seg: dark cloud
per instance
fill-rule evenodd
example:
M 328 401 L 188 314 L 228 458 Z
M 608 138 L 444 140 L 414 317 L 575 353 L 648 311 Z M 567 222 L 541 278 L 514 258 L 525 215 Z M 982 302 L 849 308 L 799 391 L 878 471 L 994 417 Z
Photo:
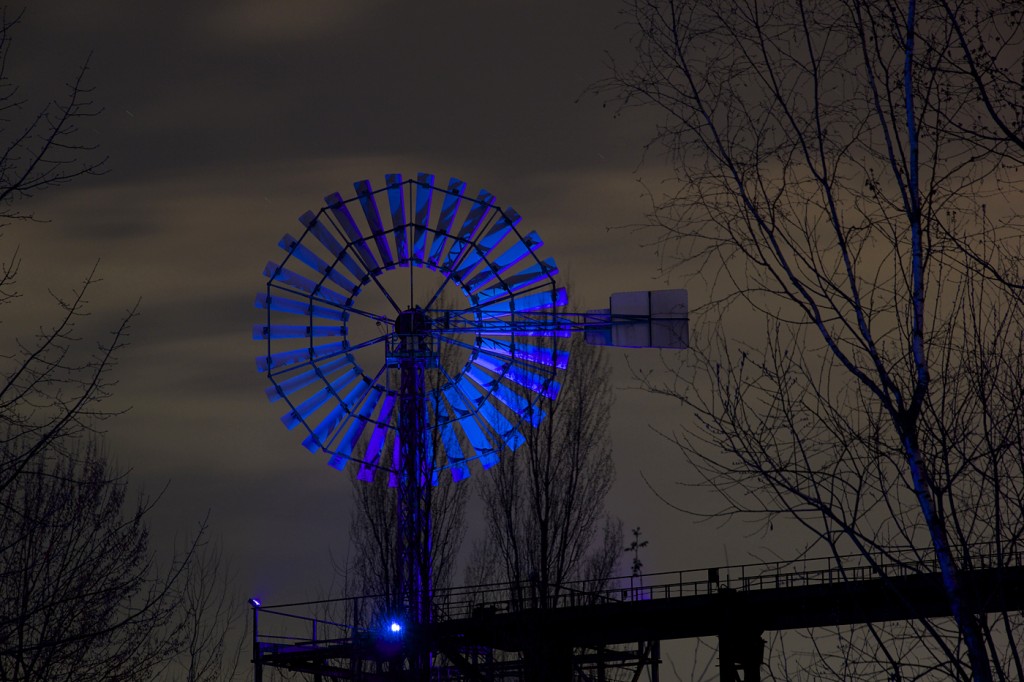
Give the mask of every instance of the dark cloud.
M 612 131 L 612 119 L 598 107 L 573 104 L 586 87 L 603 75 L 604 51 L 620 49 L 624 37 L 613 29 L 617 20 L 609 4 L 529 2 L 483 7 L 469 3 L 314 3 L 284 7 L 270 3 L 181 3 L 169 8 L 122 4 L 117 12 L 83 12 L 77 3 L 59 2 L 36 46 L 47 58 L 23 66 L 23 77 L 34 82 L 55 82 L 91 50 L 96 95 L 108 112 L 95 124 L 113 165 L 134 175 L 221 165 L 225 159 L 261 162 L 325 155 L 420 155 L 458 165 L 483 162 L 522 173 L 587 166 L 595 160 L 591 153 L 622 152 Z M 39 12 L 28 12 L 25 32 L 39 26 Z

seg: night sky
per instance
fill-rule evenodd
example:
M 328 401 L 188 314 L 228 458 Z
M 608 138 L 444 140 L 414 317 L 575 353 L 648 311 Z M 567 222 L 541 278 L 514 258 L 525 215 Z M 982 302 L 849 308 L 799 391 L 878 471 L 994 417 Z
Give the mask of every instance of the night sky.
M 23 301 L 4 311 L 4 342 L 58 312 L 44 305 L 46 289 L 68 293 L 98 261 L 102 283 L 94 290 L 86 332 L 97 335 L 113 326 L 120 312 L 140 299 L 142 311 L 116 374 L 120 381 L 109 407 L 132 410 L 106 425 L 108 450 L 151 496 L 165 491 L 152 520 L 158 543 L 183 542 L 206 512 L 238 574 L 239 589 L 273 602 L 315 596 L 330 580 L 330 554 L 345 559 L 351 484 L 284 429 L 262 393 L 267 381 L 255 368 L 251 326 L 261 318 L 251 301 L 265 285 L 261 272 L 282 234 L 299 232 L 297 217 L 336 190 L 350 197 L 353 182 L 365 178 L 380 186 L 386 173 L 434 172 L 442 185 L 453 175 L 465 180 L 473 194 L 483 186 L 524 216 L 523 227 L 539 232 L 571 282 L 578 308 L 606 307 L 611 291 L 688 287 L 692 306 L 707 298 L 697 285 L 658 277 L 658 257 L 634 231 L 608 229 L 642 220 L 645 202 L 638 179 L 655 186 L 665 173 L 656 154 L 642 155 L 655 119 L 639 111 L 618 117 L 595 96 L 582 96 L 590 83 L 606 76 L 609 56 L 628 57 L 628 38 L 613 0 L 566 2 L 262 2 L 90 3 L 32 2 L 14 36 L 7 74 L 34 106 L 63 95 L 62 86 L 88 57 L 93 98 L 104 112 L 83 125 L 82 136 L 109 157 L 109 173 L 50 191 L 22 206 L 49 222 L 10 224 L 0 244 L 5 257 L 21 246 Z M 677 406 L 636 390 L 625 363 L 657 368 L 658 352 L 611 350 L 615 390 L 612 431 L 618 478 L 609 505 L 628 529 L 640 525 L 650 544 L 642 556 L 647 570 L 674 570 L 750 559 L 721 530 L 673 512 L 646 489 L 642 473 L 679 503 L 687 502 L 672 484 L 683 464 L 653 429 L 671 430 L 681 417 Z

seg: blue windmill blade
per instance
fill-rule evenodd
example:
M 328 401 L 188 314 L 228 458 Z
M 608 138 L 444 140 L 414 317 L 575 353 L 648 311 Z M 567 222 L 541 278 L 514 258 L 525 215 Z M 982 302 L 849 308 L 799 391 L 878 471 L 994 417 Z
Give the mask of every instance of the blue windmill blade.
M 406 263 L 409 258 L 409 237 L 407 233 L 408 220 L 406 215 L 403 180 L 401 174 L 387 174 L 386 178 L 387 192 L 398 263 Z
M 330 265 L 289 234 L 285 234 L 279 242 L 279 247 L 287 252 L 309 267 L 320 275 L 325 276 L 337 285 L 351 294 L 355 291 L 357 285 L 338 272 Z
M 270 279 L 270 284 L 289 287 L 293 290 L 304 293 L 309 296 L 342 306 L 346 306 L 351 299 L 323 284 L 315 282 L 269 260 L 264 269 L 264 275 Z
M 357 366 L 331 381 L 325 386 L 304 400 L 298 405 L 289 404 L 292 410 L 282 416 L 281 421 L 290 430 L 303 423 L 324 406 L 333 399 L 338 400 L 339 395 L 360 376 L 361 372 Z
M 497 453 L 477 420 L 477 410 L 475 406 L 468 405 L 460 393 L 450 384 L 442 393 L 451 412 L 470 445 L 475 451 L 484 468 L 489 468 L 497 463 Z
M 272 324 L 256 324 L 253 329 L 253 340 L 310 338 L 345 337 L 348 329 L 344 326 L 319 326 Z
M 471 350 L 473 359 L 481 354 L 491 357 L 491 362 L 501 365 L 516 365 L 528 371 L 535 371 L 547 376 L 555 376 L 561 365 L 567 365 L 568 357 L 567 351 L 528 345 L 513 337 L 508 337 L 508 340 L 478 335 L 477 345 L 472 345 L 456 338 L 451 338 L 441 333 L 434 336 L 444 343 Z
M 471 367 L 463 374 L 474 382 L 485 392 L 493 396 L 514 413 L 525 419 L 531 426 L 536 427 L 545 419 L 546 413 L 535 402 L 517 393 L 501 383 L 499 379 L 488 375 L 476 368 Z
M 468 288 L 466 283 L 469 278 L 469 274 L 473 271 L 483 262 L 488 252 L 482 250 L 480 247 L 474 244 L 469 244 L 462 250 L 461 259 L 453 266 L 456 268 L 453 273 L 453 277 L 462 284 L 463 288 Z
M 322 343 L 291 350 L 278 352 L 256 357 L 258 369 L 262 372 L 268 372 L 272 374 L 271 379 L 281 372 L 289 372 L 300 366 L 378 344 L 388 339 L 388 334 L 384 334 L 353 346 L 346 340 L 330 343 Z M 262 333 L 264 328 L 257 326 Z
M 281 379 L 279 375 L 272 377 L 273 385 L 264 389 L 269 401 L 274 402 L 286 396 L 320 381 L 329 382 L 329 377 L 353 366 L 354 361 L 351 355 L 345 355 L 319 364 L 309 369 Z
M 485 356 L 478 356 L 472 360 L 472 363 L 489 370 L 500 376 L 536 394 L 554 401 L 560 389 L 560 383 L 550 377 L 546 377 L 533 371 L 510 364 L 503 364 Z
M 292 410 L 282 416 L 281 420 L 289 430 L 293 429 L 322 407 L 330 400 L 340 395 L 345 387 L 362 375 L 361 371 L 357 368 L 353 368 L 305 400 L 297 406 L 293 406 Z M 343 402 L 340 406 L 347 409 Z
M 360 286 L 370 277 L 362 268 L 353 256 L 349 252 L 344 252 L 339 255 L 339 260 L 342 264 L 354 277 Z
M 369 423 L 369 417 L 376 408 L 379 401 L 384 392 L 374 387 L 369 392 L 358 412 L 351 419 L 347 430 L 340 440 L 338 445 L 334 449 L 334 453 L 328 463 L 331 467 L 339 470 L 343 469 L 349 460 L 358 442 Z
M 315 319 L 326 319 L 344 322 L 348 320 L 348 310 L 341 308 L 332 308 L 311 304 L 308 299 L 297 300 L 281 296 L 276 296 L 265 293 L 261 293 L 256 296 L 254 303 L 255 308 L 298 315 Z
M 339 467 L 339 460 L 347 461 L 351 456 L 362 434 L 369 423 L 369 419 L 385 392 L 380 388 L 369 382 L 358 382 L 339 402 L 347 407 L 347 414 L 336 427 L 327 431 L 323 441 L 323 449 L 332 453 L 331 467 L 340 468 L 345 465 L 342 461 Z M 316 443 L 315 438 L 313 433 L 302 442 L 312 452 L 317 451 L 310 447 Z
M 466 188 L 466 183 L 456 178 L 451 178 L 448 187 L 438 220 L 427 263 L 430 268 L 435 270 L 439 267 L 446 242 Z
M 378 252 L 383 263 L 384 269 L 391 269 L 395 267 L 394 259 L 384 229 L 374 193 L 371 184 L 367 179 L 354 183 L 357 195 L 373 237 Z
M 484 269 L 465 284 L 469 290 L 471 294 L 475 294 L 483 287 L 505 273 L 544 244 L 536 232 L 531 232 L 522 239 L 513 244 L 500 255 L 490 262 L 490 267 Z
M 392 426 L 392 421 L 395 417 L 394 410 L 396 403 L 396 397 L 390 394 L 385 397 L 367 447 L 366 453 L 357 476 L 359 480 L 368 482 L 373 480 L 376 469 L 379 468 L 379 463 L 388 434 L 396 428 Z
M 522 218 L 515 209 L 508 207 L 503 211 L 501 216 L 497 223 L 485 234 L 478 241 L 478 245 L 482 251 L 489 253 L 521 222 Z
M 482 394 L 464 374 L 455 384 L 455 388 L 462 394 L 466 401 L 477 406 L 478 414 L 509 452 L 515 452 L 526 440 L 516 427 L 515 428 L 488 395 Z
M 417 178 L 416 191 L 415 224 L 413 232 L 412 255 L 415 261 L 419 263 L 424 263 L 427 237 L 427 227 L 429 226 L 435 176 L 431 174 L 419 173 Z
M 256 358 L 258 370 L 262 372 L 268 372 L 282 368 L 287 368 L 293 365 L 304 365 L 316 360 L 328 358 L 349 351 L 349 342 L 347 340 L 328 344 L 321 344 L 311 348 L 307 347 L 298 349 L 273 353 Z
M 322 419 L 315 429 L 310 429 L 310 435 L 303 440 L 302 445 L 310 452 L 314 454 L 322 448 L 325 448 L 324 442 L 330 432 L 337 428 L 348 415 L 349 411 L 345 404 L 339 403 L 333 407 L 326 417 Z
M 455 276 L 459 279 L 465 281 L 470 273 L 478 266 L 485 256 L 489 254 L 515 227 L 522 219 L 513 208 L 507 208 L 500 216 L 497 221 L 486 234 L 480 237 L 472 249 L 468 249 L 461 262 L 457 264 Z
M 361 282 L 367 277 L 367 273 L 357 260 L 350 254 L 348 249 L 344 247 L 336 240 L 327 227 L 317 217 L 313 212 L 309 211 L 300 217 L 300 222 L 306 227 L 307 231 L 313 235 L 329 253 L 342 263 L 357 282 Z
M 376 259 L 367 245 L 368 237 L 363 236 L 347 205 L 338 192 L 325 197 L 325 202 L 331 213 L 349 242 L 355 249 L 364 267 L 368 270 L 376 271 L 380 268 Z
M 533 264 L 517 273 L 502 278 L 502 283 L 488 288 L 475 295 L 473 299 L 476 303 L 481 304 L 499 300 L 543 283 L 550 283 L 559 270 L 553 258 L 549 258 Z
M 481 338 L 478 347 L 482 352 L 516 361 L 524 361 L 535 364 L 566 370 L 569 356 L 568 350 L 533 345 L 511 340 L 507 341 L 494 338 Z
M 485 219 L 494 207 L 494 196 L 485 190 L 481 190 L 478 195 L 450 249 L 444 264 L 444 269 L 452 272 L 459 263 L 462 256 L 472 250 L 471 247 L 472 241 L 483 224 Z
M 361 380 L 350 387 L 343 396 L 338 393 L 338 403 L 315 427 L 310 429 L 310 435 L 303 442 L 303 446 L 312 453 L 316 453 L 320 449 L 329 450 L 330 444 L 337 439 L 341 427 L 350 422 L 357 408 L 370 389 L 371 383 Z
M 317 215 L 313 211 L 308 211 L 299 217 L 299 221 L 307 231 L 311 233 L 329 253 L 337 257 L 346 250 L 341 244 L 319 219 Z
M 450 469 L 453 482 L 458 482 L 469 477 L 470 473 L 466 457 L 455 431 L 453 419 L 449 413 L 443 400 L 435 400 L 436 410 L 436 428 L 442 448 L 446 458 L 446 467 Z

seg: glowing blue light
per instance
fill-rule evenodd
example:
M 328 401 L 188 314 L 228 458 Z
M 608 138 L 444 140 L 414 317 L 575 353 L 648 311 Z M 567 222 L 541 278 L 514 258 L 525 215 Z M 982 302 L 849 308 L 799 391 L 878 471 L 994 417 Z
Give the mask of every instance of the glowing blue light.
M 261 607 L 261 601 L 257 598 L 253 597 L 249 599 L 249 603 L 255 608 L 257 608 Z
M 389 629 L 392 634 L 399 634 L 402 630 L 402 625 L 396 621 L 392 621 L 389 626 Z

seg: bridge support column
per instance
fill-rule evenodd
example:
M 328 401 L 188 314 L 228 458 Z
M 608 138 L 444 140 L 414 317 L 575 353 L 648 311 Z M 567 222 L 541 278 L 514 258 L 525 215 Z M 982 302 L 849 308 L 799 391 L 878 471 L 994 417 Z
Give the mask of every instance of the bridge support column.
M 548 641 L 535 644 L 524 652 L 524 679 L 528 682 L 570 682 L 572 678 L 573 666 L 573 652 L 572 648 L 557 642 Z
M 719 652 L 720 678 L 721 682 L 761 682 L 760 670 L 763 660 L 765 643 L 761 636 L 764 631 L 754 628 L 734 628 L 719 634 Z

